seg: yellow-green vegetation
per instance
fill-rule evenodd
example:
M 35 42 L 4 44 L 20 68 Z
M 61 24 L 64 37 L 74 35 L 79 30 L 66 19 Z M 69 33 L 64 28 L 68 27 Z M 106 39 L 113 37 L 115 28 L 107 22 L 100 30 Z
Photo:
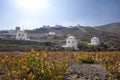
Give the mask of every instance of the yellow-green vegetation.
M 4 70 L 4 74 L 8 76 L 6 77 L 8 80 L 12 79 L 11 80 L 15 79 L 20 80 L 26 79 L 24 80 L 61 80 L 64 76 L 65 73 L 66 75 L 69 71 L 68 68 L 69 66 L 67 65 L 71 62 L 95 63 L 96 62 L 103 65 L 105 67 L 109 74 L 109 80 L 116 80 L 120 79 L 120 52 L 78 52 L 60 51 L 55 52 L 49 51 L 42 51 L 38 52 L 33 50 L 30 52 L 25 52 L 21 54 L 9 53 L 0 53 L 0 69 L 3 70 Z
M 95 54 L 93 52 L 92 54 L 90 53 L 86 54 L 85 54 L 80 58 L 80 62 L 81 61 L 84 63 L 95 63 L 96 57 L 95 59 Z

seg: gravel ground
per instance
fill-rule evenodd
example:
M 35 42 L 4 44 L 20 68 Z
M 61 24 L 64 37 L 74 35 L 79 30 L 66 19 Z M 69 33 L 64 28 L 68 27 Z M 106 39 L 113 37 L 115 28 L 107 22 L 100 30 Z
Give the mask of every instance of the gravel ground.
M 69 68 L 70 72 L 68 74 L 67 73 L 63 79 L 64 80 L 107 80 L 108 76 L 107 78 L 108 75 L 106 69 L 104 68 L 99 64 L 92 64 L 78 63 L 74 63 L 72 64 L 71 64 Z

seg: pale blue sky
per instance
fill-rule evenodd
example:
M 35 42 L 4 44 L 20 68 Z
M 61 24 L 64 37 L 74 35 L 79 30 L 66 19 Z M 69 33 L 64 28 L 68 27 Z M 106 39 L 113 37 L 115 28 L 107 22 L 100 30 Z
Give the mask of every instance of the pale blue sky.
M 31 2 L 27 2 L 28 1 L 34 1 L 32 0 L 26 0 L 26 2 L 23 1 L 24 2 L 20 2 L 20 0 L 0 0 L 0 30 L 5 29 L 13 29 L 17 26 L 19 26 L 23 29 L 32 29 L 41 27 L 43 25 L 49 25 L 53 26 L 57 24 L 59 24 L 65 26 L 75 25 L 79 24 L 85 26 L 93 26 L 106 24 L 116 22 L 120 22 L 120 0 L 44 0 L 47 2 L 43 2 L 43 0 L 37 1 L 39 0 L 33 0 L 37 2 L 38 3 Z M 26 5 L 28 6 L 25 6 Z

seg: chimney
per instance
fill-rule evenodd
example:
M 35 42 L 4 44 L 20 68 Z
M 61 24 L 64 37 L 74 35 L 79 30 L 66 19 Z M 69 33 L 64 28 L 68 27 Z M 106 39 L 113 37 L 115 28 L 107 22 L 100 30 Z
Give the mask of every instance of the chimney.
M 20 27 L 16 27 L 16 32 L 19 31 L 20 31 Z

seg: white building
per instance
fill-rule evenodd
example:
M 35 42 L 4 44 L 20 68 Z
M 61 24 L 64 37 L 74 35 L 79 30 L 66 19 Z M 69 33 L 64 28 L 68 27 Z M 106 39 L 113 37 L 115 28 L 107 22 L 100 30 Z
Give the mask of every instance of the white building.
M 75 49 L 73 50 L 78 50 L 77 39 L 73 36 L 69 36 L 66 40 L 66 47 L 69 47 Z
M 4 32 L 1 34 L 0 33 L 0 38 L 5 39 L 10 39 L 23 40 L 28 40 L 27 37 L 27 33 L 25 31 L 21 31 L 20 28 L 21 27 L 16 27 L 16 29 L 15 30 L 11 30 Z
M 15 39 L 16 35 L 16 31 L 14 30 L 11 30 L 3 32 L 0 36 L 2 39 Z
M 16 40 L 27 40 L 27 33 L 23 31 L 21 31 L 19 27 L 16 27 Z
M 99 45 L 100 45 L 100 41 L 98 37 L 95 37 L 91 38 L 91 44 L 96 46 Z
M 49 32 L 48 35 L 55 35 L 55 32 Z

